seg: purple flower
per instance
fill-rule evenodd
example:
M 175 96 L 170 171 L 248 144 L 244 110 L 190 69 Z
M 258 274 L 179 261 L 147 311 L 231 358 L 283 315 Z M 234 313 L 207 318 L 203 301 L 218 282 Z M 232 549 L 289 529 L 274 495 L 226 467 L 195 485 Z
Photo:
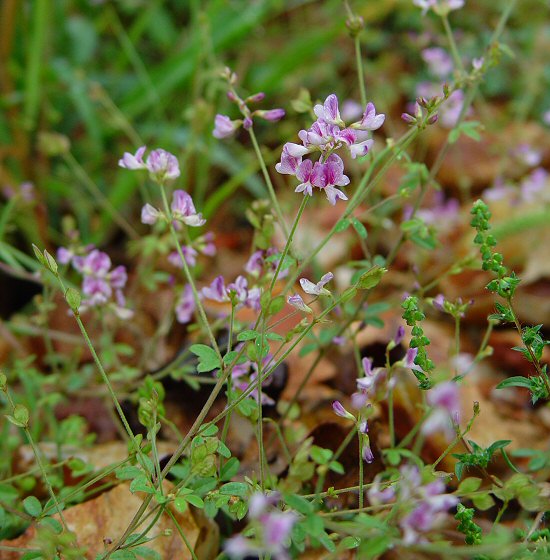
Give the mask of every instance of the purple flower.
M 213 132 L 213 136 L 219 139 L 227 138 L 233 135 L 237 129 L 241 126 L 242 122 L 241 120 L 237 120 L 233 121 L 228 116 L 217 114 L 215 118 L 215 127 Z
M 174 190 L 171 207 L 174 219 L 182 222 L 192 227 L 199 227 L 205 224 L 206 220 L 202 218 L 202 214 L 197 214 L 192 198 L 188 193 L 182 190 Z
M 302 298 L 299 294 L 295 294 L 288 297 L 287 302 L 292 306 L 300 311 L 307 313 L 312 313 L 311 308 L 306 305 Z
M 351 121 L 358 118 L 362 115 L 363 111 L 362 106 L 354 100 L 348 99 L 343 102 L 342 107 L 341 115 L 344 121 Z
M 396 495 L 393 486 L 389 486 L 381 490 L 381 483 L 379 478 L 377 475 L 367 491 L 367 493 L 370 505 L 377 505 L 386 504 L 395 500 Z
M 286 143 L 283 147 L 280 163 L 276 164 L 275 168 L 278 173 L 295 175 L 297 169 L 302 160 L 302 156 L 309 152 L 306 147 L 291 143 Z
M 150 225 L 154 225 L 162 214 L 161 212 L 148 203 L 143 206 L 141 213 L 141 222 Z
M 422 433 L 428 435 L 438 432 L 443 432 L 448 440 L 452 440 L 455 434 L 454 425 L 459 422 L 460 414 L 460 402 L 458 385 L 454 382 L 450 381 L 441 383 L 429 391 L 427 398 L 428 402 L 434 409 L 425 421 L 422 427 Z
M 337 96 L 334 94 L 330 94 L 326 99 L 323 105 L 315 105 L 314 110 L 315 115 L 320 119 L 321 119 L 328 123 L 338 125 L 344 125 L 340 115 Z
M 344 168 L 342 159 L 337 154 L 332 154 L 327 158 L 326 162 L 322 164 L 318 162 L 314 165 L 312 181 L 314 185 L 324 190 L 330 204 L 335 205 L 338 198 L 343 200 L 347 200 L 347 196 L 334 186 L 346 186 L 350 182 L 348 177 L 343 174 Z
M 254 116 L 258 116 L 264 119 L 272 122 L 276 122 L 282 119 L 286 114 L 284 110 L 280 108 L 268 110 L 259 110 L 254 112 Z
M 413 4 L 418 7 L 422 8 L 424 15 L 429 9 L 433 9 L 436 14 L 440 15 L 447 15 L 450 11 L 459 9 L 464 6 L 464 0 L 413 0 Z
M 151 176 L 160 182 L 167 180 L 176 179 L 180 174 L 179 164 L 177 158 L 172 154 L 162 149 L 156 149 L 151 152 L 147 159 L 147 168 Z
M 304 278 L 300 278 L 300 283 L 302 288 L 307 294 L 319 296 L 320 295 L 330 295 L 330 291 L 323 287 L 333 279 L 333 274 L 330 272 L 322 276 L 322 277 L 317 284 L 314 284 L 310 281 Z
M 402 341 L 405 335 L 405 329 L 403 325 L 399 325 L 393 340 L 394 346 L 398 346 Z
M 216 301 L 221 302 L 229 301 L 229 297 L 227 293 L 223 276 L 220 275 L 213 280 L 209 287 L 202 288 L 202 293 L 205 298 Z
M 62 265 L 68 264 L 70 263 L 74 256 L 74 252 L 71 250 L 63 247 L 59 247 L 57 251 L 56 258 L 59 264 L 64 264 Z
M 366 107 L 361 120 L 359 123 L 355 123 L 352 127 L 359 130 L 368 131 L 373 131 L 379 129 L 383 124 L 385 120 L 385 114 L 376 114 L 376 110 L 375 105 L 371 102 L 369 102 Z
M 451 57 L 444 49 L 437 47 L 431 47 L 423 50 L 421 54 L 423 59 L 428 65 L 430 72 L 439 78 L 443 79 L 452 73 L 453 69 L 453 62 Z
M 190 266 L 195 266 L 198 253 L 192 246 L 188 246 L 182 245 L 181 248 L 182 253 L 186 262 Z M 168 261 L 174 266 L 178 268 L 183 268 L 183 264 L 180 256 L 178 252 L 174 251 L 168 255 Z
M 548 110 L 543 113 L 542 118 L 543 123 L 550 126 L 550 110 Z
M 247 273 L 253 276 L 258 276 L 262 273 L 263 269 L 264 261 L 264 250 L 258 250 L 253 253 L 249 258 L 244 268 Z
M 440 311 L 445 311 L 444 302 L 445 304 L 445 299 L 443 294 L 438 294 L 434 299 L 433 297 L 432 303 L 433 307 L 439 310 Z
M 416 358 L 418 353 L 418 348 L 409 348 L 406 353 L 404 363 L 404 367 L 414 370 L 422 372 L 423 371 L 421 367 L 414 362 Z
M 313 168 L 313 164 L 311 160 L 306 160 L 301 162 L 298 166 L 296 170 L 296 177 L 302 182 L 296 187 L 295 192 L 302 192 L 306 195 L 312 196 L 312 189 L 313 187 L 311 183 L 312 177 Z M 317 162 L 315 165 L 319 165 Z
M 135 155 L 125 152 L 122 158 L 118 161 L 119 166 L 130 170 L 147 169 L 151 177 L 156 181 L 161 182 L 165 180 L 170 180 L 179 177 L 180 173 L 179 165 L 176 157 L 172 154 L 162 149 L 158 149 L 151 151 L 145 163 L 142 158 L 147 147 L 143 146 L 136 151 Z
M 364 140 L 366 141 L 351 144 L 350 149 L 350 153 L 353 160 L 357 157 L 361 157 L 367 154 L 371 148 L 374 142 L 372 139 Z
M 178 323 L 185 324 L 191 321 L 195 310 L 196 306 L 191 285 L 187 284 L 184 288 L 179 299 L 175 309 L 176 316 Z
M 339 416 L 347 419 L 355 421 L 356 420 L 354 416 L 345 409 L 342 404 L 338 401 L 333 401 L 332 406 L 334 413 Z
M 125 152 L 121 158 L 118 163 L 119 166 L 130 170 L 144 169 L 148 168 L 143 160 L 143 156 L 147 146 L 142 146 L 136 151 L 135 155 Z

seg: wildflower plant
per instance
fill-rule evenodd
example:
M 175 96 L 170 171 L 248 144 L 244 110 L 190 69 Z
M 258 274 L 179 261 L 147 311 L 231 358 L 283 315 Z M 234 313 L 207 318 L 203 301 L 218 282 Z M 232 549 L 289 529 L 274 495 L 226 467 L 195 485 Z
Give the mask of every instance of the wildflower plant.
M 237 73 L 215 61 L 236 29 L 207 23 L 209 11 L 193 3 L 189 10 L 201 56 L 188 65 L 170 65 L 170 77 L 152 76 L 129 45 L 149 16 L 144 12 L 139 25 L 126 32 L 113 7 L 110 17 L 148 95 L 135 97 L 126 117 L 98 83 L 91 87 L 95 101 L 126 136 L 109 170 L 118 172 L 116 186 L 134 185 L 123 206 L 97 186 L 74 156 L 68 138 L 49 133 L 41 136 L 42 157 L 55 159 L 83 183 L 95 204 L 74 200 L 75 217 L 65 218 L 63 232 L 49 239 L 32 231 L 33 257 L 4 240 L 25 214 L 44 203 L 26 183 L 2 190 L 8 205 L 0 211 L 0 259 L 4 271 L 38 285 L 40 292 L 18 318 L 5 321 L 13 354 L 0 364 L 0 401 L 5 419 L 0 490 L 0 536 L 5 540 L 34 527 L 23 548 L 1 541 L 0 551 L 24 552 L 23 558 L 82 557 L 86 553 L 79 531 L 66 519 L 71 508 L 118 484 L 140 502 L 121 532 L 97 536 L 95 559 L 160 558 L 157 546 L 174 536 L 178 554 L 195 558 L 270 558 L 284 560 L 317 553 L 339 559 L 355 549 L 358 558 L 380 558 L 388 551 L 443 557 L 539 558 L 545 551 L 543 517 L 550 507 L 547 490 L 547 450 L 513 451 L 513 438 L 480 441 L 479 416 L 491 406 L 467 396 L 480 376 L 479 363 L 490 358 L 495 327 L 510 324 L 522 341 L 517 350 L 526 371 L 495 384 L 497 389 L 527 388 L 533 404 L 550 400 L 545 326 L 522 324 L 515 301 L 521 297 L 521 277 L 510 269 L 493 232 L 487 201 L 474 201 L 470 215 L 473 238 L 469 242 L 462 207 L 472 189 L 466 169 L 452 189 L 445 184 L 447 156 L 480 137 L 485 110 L 473 104 L 487 77 L 509 49 L 500 44 L 516 1 L 505 1 L 489 43 L 463 41 L 451 23 L 472 6 L 461 0 L 414 0 L 401 9 L 427 33 L 418 38 L 417 58 L 432 81 L 409 80 L 406 95 L 384 95 L 361 49 L 371 41 L 358 3 L 344 1 L 347 32 L 353 41 L 358 87 L 345 71 L 339 81 L 304 80 L 312 90 L 299 90 L 295 51 L 267 70 L 246 70 L 244 50 L 235 49 Z M 195 65 L 192 103 L 182 114 L 187 126 L 162 129 L 164 108 L 155 101 L 155 122 L 142 133 L 165 147 L 148 150 L 137 131 L 143 98 L 160 99 L 176 77 Z M 507 153 L 523 170 L 516 202 L 531 204 L 539 199 L 549 183 L 542 154 L 521 142 Z M 453 295 L 452 281 L 462 274 L 480 275 L 495 302 L 485 328 L 469 290 Z M 122 448 L 122 457 L 101 470 L 82 452 L 90 449 L 105 420 Z M 28 123 L 37 122 L 32 93 L 34 65 L 30 66 L 25 100 Z M 24 347 L 12 340 L 11 331 L 40 340 L 30 357 L 20 358 Z M 510 193 L 498 183 L 482 195 L 490 202 Z M 85 421 L 80 402 L 91 397 L 95 407 Z M 17 459 L 18 448 L 33 458 L 30 467 Z M 245 17 L 254 19 L 266 7 L 260 2 Z M 500 523 L 507 509 L 515 530 Z M 288 91 L 279 106 L 275 84 Z M 209 541 L 193 540 L 191 525 Z M 86 122 L 93 137 L 94 123 L 88 109 Z M 81 414 L 64 418 L 64 406 Z M 527 468 L 513 461 L 529 457 Z M 165 519 L 171 529 L 157 530 Z

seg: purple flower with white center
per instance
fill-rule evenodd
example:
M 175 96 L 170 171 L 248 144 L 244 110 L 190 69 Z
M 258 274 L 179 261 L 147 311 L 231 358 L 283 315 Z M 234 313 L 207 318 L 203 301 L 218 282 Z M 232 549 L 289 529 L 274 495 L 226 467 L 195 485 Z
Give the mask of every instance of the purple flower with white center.
M 385 114 L 376 114 L 376 110 L 375 106 L 371 101 L 367 105 L 360 121 L 351 125 L 353 128 L 364 131 L 373 131 L 379 129 L 383 124 L 385 120 Z
M 309 314 L 313 312 L 310 307 L 306 305 L 302 298 L 299 294 L 295 294 L 291 296 L 288 296 L 287 301 L 291 306 L 298 310 Z
M 191 227 L 199 227 L 205 224 L 206 220 L 202 218 L 202 214 L 197 213 L 191 196 L 186 192 L 182 190 L 175 190 L 173 194 L 171 208 L 174 219 L 182 222 Z
M 86 297 L 84 301 L 87 307 L 91 307 L 100 306 L 108 302 L 111 297 L 113 292 L 111 287 L 107 281 L 102 278 L 90 276 L 88 276 L 83 279 L 82 292 Z
M 250 275 L 258 277 L 262 273 L 264 264 L 264 250 L 257 250 L 250 256 L 244 268 L 245 271 Z
M 238 535 L 227 540 L 224 549 L 225 553 L 231 558 L 243 558 L 250 555 L 257 556 L 267 555 L 275 560 L 288 560 L 289 556 L 286 551 L 292 528 L 299 518 L 296 514 L 288 511 L 282 512 L 275 510 L 268 511 L 268 507 L 273 501 L 272 497 L 261 495 L 253 495 L 250 499 L 249 517 L 254 529 L 254 538 L 248 538 Z
M 73 261 L 75 268 L 80 272 L 86 275 L 91 275 L 99 277 L 105 277 L 111 267 L 111 258 L 105 253 L 94 248 L 86 257 L 75 257 Z
M 141 213 L 141 222 L 145 224 L 154 225 L 163 214 L 158 210 L 148 203 L 143 206 Z
M 179 164 L 177 158 L 172 154 L 163 149 L 156 149 L 151 152 L 147 159 L 147 168 L 152 178 L 156 179 L 159 182 L 176 179 L 180 174 Z
M 444 494 L 445 486 L 441 479 L 421 486 L 421 478 L 417 466 L 405 466 L 400 469 L 402 478 L 399 484 L 399 498 L 405 502 L 411 499 L 415 498 L 413 509 L 404 517 L 400 521 L 400 525 L 404 533 L 404 544 L 411 544 L 424 541 L 423 534 L 437 527 L 445 518 L 446 512 L 457 505 L 459 499 L 450 494 Z
M 320 281 L 316 284 L 315 284 L 307 279 L 303 278 L 300 279 L 300 284 L 305 293 L 318 296 L 321 295 L 331 295 L 329 290 L 324 287 L 327 283 L 333 279 L 333 274 L 330 272 L 321 277 Z
M 302 161 L 302 156 L 308 152 L 307 148 L 291 143 L 285 143 L 281 156 L 281 161 L 275 167 L 277 172 L 281 174 L 286 174 L 295 175 L 298 167 Z M 299 154 L 303 151 L 303 154 Z
M 311 184 L 313 168 L 313 164 L 311 160 L 306 160 L 301 162 L 298 166 L 296 172 L 296 178 L 302 182 L 296 187 L 295 192 L 302 192 L 306 195 L 312 196 L 313 192 L 312 191 L 313 186 Z M 319 165 L 317 162 L 315 165 Z
M 427 401 L 434 409 L 422 425 L 422 433 L 428 435 L 439 432 L 443 432 L 448 440 L 452 440 L 455 435 L 454 425 L 458 423 L 460 418 L 460 408 L 459 389 L 455 382 L 450 381 L 439 384 L 428 392 Z
M 340 402 L 336 400 L 337 401 L 333 401 L 332 406 L 334 413 L 338 416 L 351 420 L 355 421 L 356 420 L 355 416 L 346 410 Z
M 418 348 L 409 348 L 406 353 L 404 363 L 404 367 L 414 370 L 418 371 L 423 372 L 421 367 L 414 362 L 418 354 Z
M 223 276 L 220 275 L 213 280 L 209 287 L 204 287 L 202 290 L 202 295 L 207 299 L 208 299 L 220 302 L 224 302 L 229 301 L 229 297 L 227 293 Z
M 179 323 L 184 324 L 191 322 L 196 306 L 191 285 L 187 284 L 184 288 L 177 303 L 175 308 L 176 318 Z
M 317 104 L 314 108 L 314 112 L 317 117 L 322 120 L 328 123 L 333 124 L 340 126 L 344 125 L 340 115 L 339 108 L 338 97 L 334 94 L 330 94 L 326 99 L 323 105 Z
M 217 114 L 215 117 L 215 127 L 213 131 L 213 136 L 219 139 L 227 138 L 232 136 L 235 132 L 242 124 L 242 120 L 231 120 L 228 116 Z
M 430 72 L 439 78 L 444 79 L 452 73 L 454 65 L 451 57 L 444 49 L 437 47 L 433 47 L 431 48 L 427 48 L 422 51 L 422 57 L 428 65 Z
M 143 146 L 138 149 L 134 155 L 127 152 L 125 152 L 120 160 L 119 159 L 118 165 L 123 168 L 131 170 L 146 169 L 147 167 L 146 163 L 143 160 L 143 156 L 146 150 L 146 146 Z
M 339 186 L 346 186 L 350 182 L 348 177 L 343 174 L 344 168 L 343 162 L 341 158 L 335 154 L 331 154 L 327 159 L 325 163 L 321 163 L 317 162 L 314 166 L 312 174 L 312 181 L 313 185 L 325 191 L 327 198 L 332 205 L 336 204 L 337 199 L 348 200 L 347 196 L 340 190 L 334 187 Z

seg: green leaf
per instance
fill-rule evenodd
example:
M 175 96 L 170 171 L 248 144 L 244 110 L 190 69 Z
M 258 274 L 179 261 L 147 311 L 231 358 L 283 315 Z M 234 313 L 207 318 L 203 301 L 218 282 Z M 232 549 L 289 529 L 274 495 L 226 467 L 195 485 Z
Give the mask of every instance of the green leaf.
M 271 302 L 268 309 L 268 314 L 269 316 L 277 314 L 278 312 L 282 310 L 286 302 L 285 297 L 283 296 L 276 296 Z
M 25 406 L 21 404 L 17 404 L 14 408 L 13 413 L 13 417 L 18 423 L 21 427 L 25 427 L 28 425 L 29 417 L 29 411 Z
M 340 541 L 340 546 L 341 546 L 345 549 L 352 549 L 357 548 L 361 543 L 361 539 L 358 537 L 352 536 L 348 536 L 346 537 Z
M 360 238 L 365 239 L 366 239 L 368 235 L 367 230 L 363 223 L 362 223 L 356 218 L 354 217 L 351 219 L 353 227 L 358 234 Z
M 219 492 L 223 495 L 228 495 L 232 496 L 245 497 L 248 495 L 250 487 L 248 484 L 240 482 L 230 482 L 221 486 Z
M 197 508 L 202 509 L 204 508 L 204 501 L 199 496 L 192 494 L 190 495 L 184 496 L 184 499 L 192 505 Z
M 40 502 L 35 496 L 29 496 L 23 500 L 23 507 L 26 512 L 33 517 L 39 517 L 42 512 L 42 507 Z
M 325 449 L 315 445 L 313 445 L 310 450 L 310 454 L 313 460 L 317 463 L 321 465 L 325 465 L 329 462 L 333 455 L 333 451 L 329 449 Z
M 531 388 L 531 384 L 530 379 L 523 376 L 514 376 L 505 380 L 498 384 L 496 388 L 500 389 L 508 387 L 523 387 L 529 389 Z
M 238 334 L 237 339 L 237 340 L 241 342 L 256 339 L 259 335 L 258 331 L 252 330 L 245 330 Z
M 473 477 L 468 477 L 462 481 L 459 485 L 456 493 L 461 496 L 466 495 L 470 493 L 478 490 L 482 482 L 481 478 Z
M 132 465 L 127 465 L 129 466 L 124 466 L 116 470 L 115 474 L 117 479 L 124 480 L 130 480 L 135 478 L 138 476 L 143 475 L 143 471 L 139 467 Z
M 207 427 L 200 431 L 200 435 L 204 437 L 211 437 L 217 434 L 218 432 L 218 428 L 215 424 L 211 424 L 207 426 Z
M 76 290 L 72 288 L 68 288 L 65 294 L 65 298 L 70 308 L 74 311 L 78 311 L 81 301 L 81 297 L 80 293 Z
M 32 246 L 35 256 L 40 263 L 41 264 L 45 267 L 47 267 L 47 263 L 45 258 L 43 254 L 38 247 L 34 244 L 32 244 Z
M 357 287 L 361 289 L 371 289 L 378 285 L 381 280 L 383 276 L 387 271 L 386 268 L 375 265 L 370 269 L 362 274 L 357 283 Z
M 350 220 L 346 218 L 340 220 L 337 224 L 335 228 L 335 232 L 339 233 L 345 231 L 350 225 Z
M 190 351 L 198 357 L 199 361 L 197 369 L 198 373 L 208 372 L 221 367 L 220 359 L 214 349 L 209 346 L 202 344 L 195 344 L 190 347 Z
M 228 461 L 224 463 L 220 470 L 220 478 L 222 481 L 226 481 L 230 480 L 237 474 L 239 470 L 240 464 L 239 460 L 235 457 L 231 457 Z
M 46 264 L 50 271 L 51 271 L 55 274 L 57 274 L 58 268 L 58 266 L 53 256 L 46 250 L 44 250 L 44 255 L 46 262 Z
M 496 503 L 492 497 L 489 493 L 482 493 L 484 494 L 479 494 L 472 497 L 472 501 L 477 510 L 485 511 L 491 508 Z
M 293 509 L 304 515 L 308 515 L 312 513 L 314 509 L 312 504 L 306 499 L 298 495 L 294 494 L 285 494 L 284 499 L 286 504 Z

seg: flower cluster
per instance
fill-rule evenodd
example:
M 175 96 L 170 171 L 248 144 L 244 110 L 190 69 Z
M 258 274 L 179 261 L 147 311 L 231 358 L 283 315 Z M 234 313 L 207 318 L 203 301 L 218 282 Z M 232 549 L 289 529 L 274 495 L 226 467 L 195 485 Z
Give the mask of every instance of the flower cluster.
M 330 291 L 324 287 L 327 283 L 333 279 L 333 274 L 330 272 L 324 275 L 323 275 L 319 282 L 316 284 L 305 278 L 300 278 L 300 284 L 304 292 L 317 297 L 322 295 L 329 296 L 331 295 Z M 311 313 L 312 311 L 305 303 L 300 295 L 297 293 L 287 298 L 288 303 L 295 308 L 303 312 Z
M 122 291 L 127 281 L 127 275 L 125 267 L 121 265 L 111 269 L 112 263 L 110 257 L 104 252 L 100 251 L 92 246 L 88 246 L 84 249 L 85 254 L 78 255 L 71 249 L 60 247 L 57 253 L 57 259 L 60 264 L 70 264 L 83 276 L 82 285 L 82 292 L 84 296 L 80 308 L 81 313 L 90 308 L 110 307 L 120 319 L 128 319 L 133 316 L 133 312 L 127 308 L 125 298 Z
M 161 183 L 167 180 L 176 179 L 180 174 L 179 164 L 177 158 L 172 154 L 162 149 L 158 149 L 151 151 L 145 162 L 143 158 L 147 146 L 143 146 L 138 149 L 134 155 L 125 152 L 118 163 L 119 166 L 130 170 L 139 170 L 144 169 L 148 170 L 150 177 L 155 181 Z
M 201 213 L 197 213 L 191 195 L 180 189 L 173 192 L 171 207 L 171 211 L 172 217 L 176 224 L 182 223 L 192 227 L 199 227 L 205 224 L 206 222 Z M 148 203 L 142 209 L 141 216 L 141 220 L 143 224 L 154 225 L 160 219 L 166 219 L 165 214 Z
M 252 391 L 249 393 L 249 397 L 262 405 L 274 405 L 275 401 L 268 395 L 262 391 L 259 399 L 257 384 L 257 378 L 260 373 L 257 362 L 248 360 L 237 364 L 232 369 L 231 375 L 233 388 L 244 392 L 253 387 Z M 272 354 L 268 353 L 262 360 L 262 372 L 264 372 L 274 364 Z M 273 382 L 273 377 L 269 375 L 262 383 L 262 388 L 268 387 Z M 243 348 L 243 344 L 235 346 L 235 351 L 239 351 Z
M 400 507 L 400 517 L 399 524 L 403 532 L 405 546 L 425 541 L 423 535 L 441 524 L 449 510 L 458 504 L 458 499 L 453 495 L 445 493 L 446 488 L 441 478 L 423 485 L 421 473 L 416 465 L 403 465 L 400 469 L 400 479 L 398 483 L 381 489 L 381 479 L 377 476 L 367 493 L 371 505 L 387 504 L 398 500 Z
M 244 306 L 257 310 L 261 310 L 260 300 L 261 292 L 259 287 L 249 288 L 247 279 L 241 275 L 237 277 L 235 281 L 226 286 L 224 278 L 220 275 L 214 279 L 210 285 L 202 289 L 201 294 L 204 298 L 219 302 L 231 302 L 236 306 Z
M 268 121 L 275 122 L 281 120 L 285 115 L 285 111 L 280 108 L 265 110 L 251 110 L 248 105 L 262 101 L 266 97 L 262 91 L 242 99 L 237 93 L 234 87 L 237 80 L 237 75 L 226 68 L 222 76 L 227 80 L 230 89 L 227 94 L 229 100 L 235 103 L 238 107 L 244 118 L 232 120 L 228 115 L 217 114 L 215 118 L 215 126 L 213 132 L 213 136 L 219 139 L 231 137 L 241 126 L 246 130 L 250 129 L 253 125 L 253 119 L 255 116 Z
M 358 417 L 354 416 L 352 413 L 345 409 L 343 405 L 338 401 L 333 401 L 332 406 L 333 410 L 336 415 L 355 422 L 357 427 L 357 431 L 359 435 L 361 442 L 362 457 L 364 461 L 370 464 L 374 461 L 374 455 L 371 448 L 368 433 L 369 431 L 368 422 L 364 415 L 365 408 L 359 413 Z
M 217 251 L 214 241 L 214 236 L 213 232 L 209 232 L 204 235 L 194 239 L 192 245 L 182 245 L 181 247 L 182 253 L 188 266 L 195 266 L 196 264 L 199 253 L 210 257 L 215 255 Z M 180 256 L 177 251 L 173 251 L 168 256 L 168 261 L 177 268 L 183 268 L 183 264 Z
M 440 479 L 423 485 L 420 472 L 416 466 L 407 465 L 400 468 L 401 478 L 399 485 L 399 498 L 401 502 L 413 502 L 413 509 L 400 519 L 400 523 L 404 536 L 404 544 L 408 545 L 424 541 L 422 534 L 436 528 L 444 519 L 448 510 L 456 506 L 459 499 L 450 494 L 445 493 L 445 483 Z
M 454 426 L 459 423 L 460 413 L 460 408 L 459 389 L 457 383 L 449 381 L 437 385 L 427 393 L 427 400 L 429 405 L 434 408 L 422 426 L 422 434 L 429 435 L 438 432 L 443 432 L 448 440 L 452 440 L 455 435 L 455 431 Z
M 252 495 L 249 501 L 249 511 L 248 516 L 255 530 L 255 538 L 253 539 L 238 535 L 227 540 L 225 546 L 225 552 L 231 559 L 239 559 L 249 556 L 260 556 L 267 555 L 275 560 L 284 560 L 288 559 L 287 548 L 291 531 L 298 518 L 293 512 L 281 512 L 273 507 L 280 497 L 275 492 L 267 496 L 260 493 Z
M 276 170 L 282 174 L 294 175 L 301 182 L 294 190 L 312 196 L 314 187 L 324 191 L 330 203 L 335 206 L 337 199 L 347 200 L 347 196 L 338 187 L 349 185 L 349 179 L 344 173 L 344 162 L 335 152 L 341 148 L 347 148 L 352 158 L 366 155 L 374 143 L 369 134 L 381 127 L 385 119 L 385 114 L 376 114 L 374 103 L 368 103 L 360 120 L 347 127 L 340 114 L 338 98 L 335 94 L 331 94 L 326 99 L 323 105 L 319 104 L 314 107 L 315 114 L 318 118 L 309 129 L 300 131 L 298 135 L 303 144 L 289 143 L 284 144 L 280 162 L 276 166 Z M 304 156 L 315 152 L 320 153 L 319 161 L 314 162 L 309 159 L 302 160 Z

